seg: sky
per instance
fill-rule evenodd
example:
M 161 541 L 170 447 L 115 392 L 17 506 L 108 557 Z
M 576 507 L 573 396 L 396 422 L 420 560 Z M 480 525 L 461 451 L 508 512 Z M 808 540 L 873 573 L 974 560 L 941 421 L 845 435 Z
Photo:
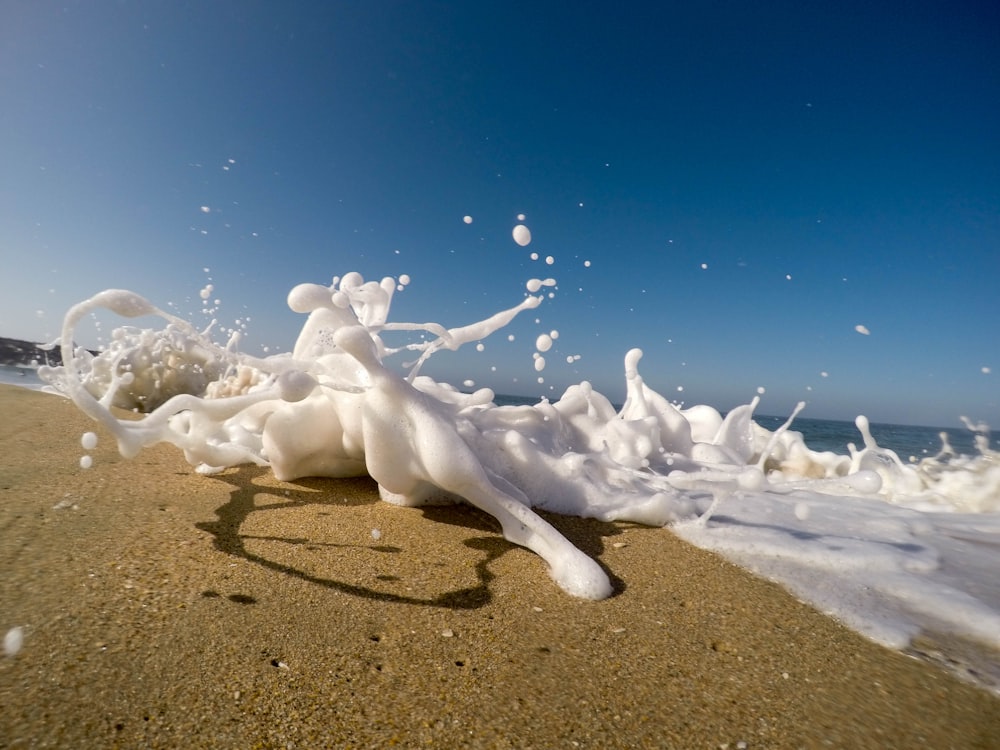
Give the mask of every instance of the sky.
M 633 346 L 644 350 L 640 371 L 648 384 L 682 404 L 707 403 L 726 411 L 764 390 L 760 413 L 782 415 L 806 399 L 806 416 L 959 427 L 959 415 L 1000 424 L 1000 4 L 983 2 L 552 2 L 61 2 L 0 0 L 0 335 L 42 341 L 57 337 L 65 309 L 105 288 L 128 288 L 203 325 L 199 289 L 213 283 L 219 326 L 246 327 L 242 348 L 251 353 L 289 351 L 303 320 L 284 305 L 290 287 L 356 271 L 371 279 L 408 274 L 412 281 L 394 300 L 392 319 L 463 326 L 521 301 L 529 277 L 557 279 L 554 295 L 483 346 L 435 356 L 423 372 L 458 385 L 467 379 L 502 393 L 556 398 L 566 386 L 585 379 L 618 403 L 624 395 L 623 358 Z M 537 334 L 559 331 L 538 384 L 532 357 Z M 511 237 L 522 213 L 533 240 L 522 248 Z

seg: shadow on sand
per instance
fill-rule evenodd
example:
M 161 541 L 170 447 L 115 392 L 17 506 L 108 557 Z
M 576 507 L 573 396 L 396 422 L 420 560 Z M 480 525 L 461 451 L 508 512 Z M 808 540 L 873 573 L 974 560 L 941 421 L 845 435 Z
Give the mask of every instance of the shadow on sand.
M 378 554 L 399 554 L 406 550 L 396 546 L 373 544 L 335 544 L 314 541 L 306 537 L 263 537 L 240 533 L 250 514 L 311 506 L 328 506 L 334 514 L 338 508 L 379 503 L 377 484 L 369 477 L 344 479 L 306 478 L 276 486 L 258 481 L 261 477 L 270 477 L 269 471 L 265 468 L 244 466 L 212 476 L 231 486 L 229 501 L 215 510 L 216 521 L 196 523 L 197 528 L 210 534 L 217 549 L 269 569 L 313 584 L 359 597 L 391 603 L 459 609 L 475 609 L 486 605 L 493 599 L 489 584 L 494 578 L 489 565 L 516 546 L 501 537 L 499 523 L 487 514 L 468 505 L 431 505 L 420 508 L 424 518 L 476 532 L 463 540 L 465 547 L 481 552 L 483 556 L 474 564 L 478 585 L 456 589 L 425 598 L 403 595 L 314 574 L 256 553 L 247 548 L 246 541 L 263 540 L 314 548 L 325 547 L 354 548 Z M 587 555 L 596 558 L 604 551 L 604 538 L 622 533 L 617 524 L 543 513 L 544 518 Z M 615 596 L 624 590 L 623 582 L 604 568 L 611 580 Z M 379 580 L 393 580 L 388 576 Z

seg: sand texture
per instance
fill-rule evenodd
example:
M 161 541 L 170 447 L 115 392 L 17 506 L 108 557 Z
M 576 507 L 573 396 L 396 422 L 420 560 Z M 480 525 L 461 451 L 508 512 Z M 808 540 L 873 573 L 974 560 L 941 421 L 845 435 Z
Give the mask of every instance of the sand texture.
M 243 467 L 210 478 L 195 474 L 174 447 L 160 446 L 125 461 L 102 430 L 91 470 L 79 469 L 80 435 L 95 426 L 61 398 L 0 385 L 0 634 L 23 627 L 24 645 L 16 656 L 0 657 L 0 747 L 153 748 L 481 747 L 486 748 L 890 748 L 1000 747 L 1000 699 L 936 668 L 870 643 L 782 591 L 660 529 L 546 516 L 576 544 L 599 559 L 615 582 L 616 596 L 597 603 L 571 599 L 549 579 L 540 558 L 503 540 L 493 519 L 466 506 L 406 510 L 380 502 L 371 480 L 279 482 L 261 468 Z

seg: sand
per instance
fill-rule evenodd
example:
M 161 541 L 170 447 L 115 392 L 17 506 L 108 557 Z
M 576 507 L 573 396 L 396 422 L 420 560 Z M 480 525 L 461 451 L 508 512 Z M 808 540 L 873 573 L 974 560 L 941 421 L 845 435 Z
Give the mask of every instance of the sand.
M 546 516 L 576 544 L 599 559 L 615 583 L 616 595 L 602 603 L 571 599 L 550 581 L 540 558 L 503 540 L 493 519 L 468 507 L 405 509 L 381 503 L 370 479 L 277 482 L 263 469 L 245 466 L 210 478 L 195 474 L 174 447 L 158 446 L 127 462 L 103 432 L 90 470 L 79 469 L 80 435 L 95 426 L 61 398 L 2 385 L 0 396 L 0 634 L 18 625 L 25 635 L 19 654 L 0 658 L 0 747 L 310 748 L 335 747 L 627 748 L 1000 747 L 1000 699 L 928 664 L 872 644 L 784 592 L 661 529 Z

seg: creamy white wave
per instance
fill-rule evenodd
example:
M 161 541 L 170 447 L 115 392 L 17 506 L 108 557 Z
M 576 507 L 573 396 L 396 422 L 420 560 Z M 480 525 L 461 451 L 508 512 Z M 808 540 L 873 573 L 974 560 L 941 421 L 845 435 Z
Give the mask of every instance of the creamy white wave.
M 133 292 L 107 289 L 68 311 L 61 336 L 64 367 L 42 369 L 41 376 L 114 434 L 122 455 L 133 456 L 153 442 L 173 442 L 203 474 L 246 463 L 270 466 L 277 479 L 371 475 L 385 501 L 405 505 L 464 500 L 495 516 L 505 537 L 543 557 L 555 582 L 571 595 L 599 600 L 613 593 L 606 571 L 531 509 L 657 526 L 670 525 L 683 537 L 781 581 L 804 598 L 879 641 L 901 649 L 920 631 L 952 633 L 1000 650 L 1000 588 L 991 574 L 1000 546 L 1000 456 L 989 449 L 985 426 L 968 425 L 981 433 L 977 456 L 940 455 L 909 464 L 876 443 L 863 416 L 856 421 L 864 445 L 845 455 L 811 450 L 789 420 L 773 433 L 752 420 L 760 397 L 723 415 L 705 404 L 681 410 L 646 384 L 638 371 L 643 352 L 635 348 L 625 355 L 626 404 L 618 410 L 586 381 L 568 388 L 559 400 L 527 406 L 497 406 L 489 388 L 467 393 L 418 373 L 434 352 L 480 342 L 544 300 L 537 293 L 555 280 L 529 279 L 521 302 L 484 320 L 461 326 L 391 322 L 388 315 L 398 280 L 367 281 L 351 272 L 327 285 L 302 284 L 290 291 L 288 305 L 308 317 L 291 352 L 258 359 L 238 352 L 236 338 L 224 345 Z M 127 318 L 155 314 L 166 323 L 160 330 L 119 327 L 106 350 L 96 356 L 71 346 L 78 322 L 100 307 Z M 390 348 L 382 336 L 388 331 L 412 335 L 411 342 Z M 140 420 L 116 418 L 114 405 L 146 412 Z M 550 347 L 553 333 L 537 339 L 536 363 Z

